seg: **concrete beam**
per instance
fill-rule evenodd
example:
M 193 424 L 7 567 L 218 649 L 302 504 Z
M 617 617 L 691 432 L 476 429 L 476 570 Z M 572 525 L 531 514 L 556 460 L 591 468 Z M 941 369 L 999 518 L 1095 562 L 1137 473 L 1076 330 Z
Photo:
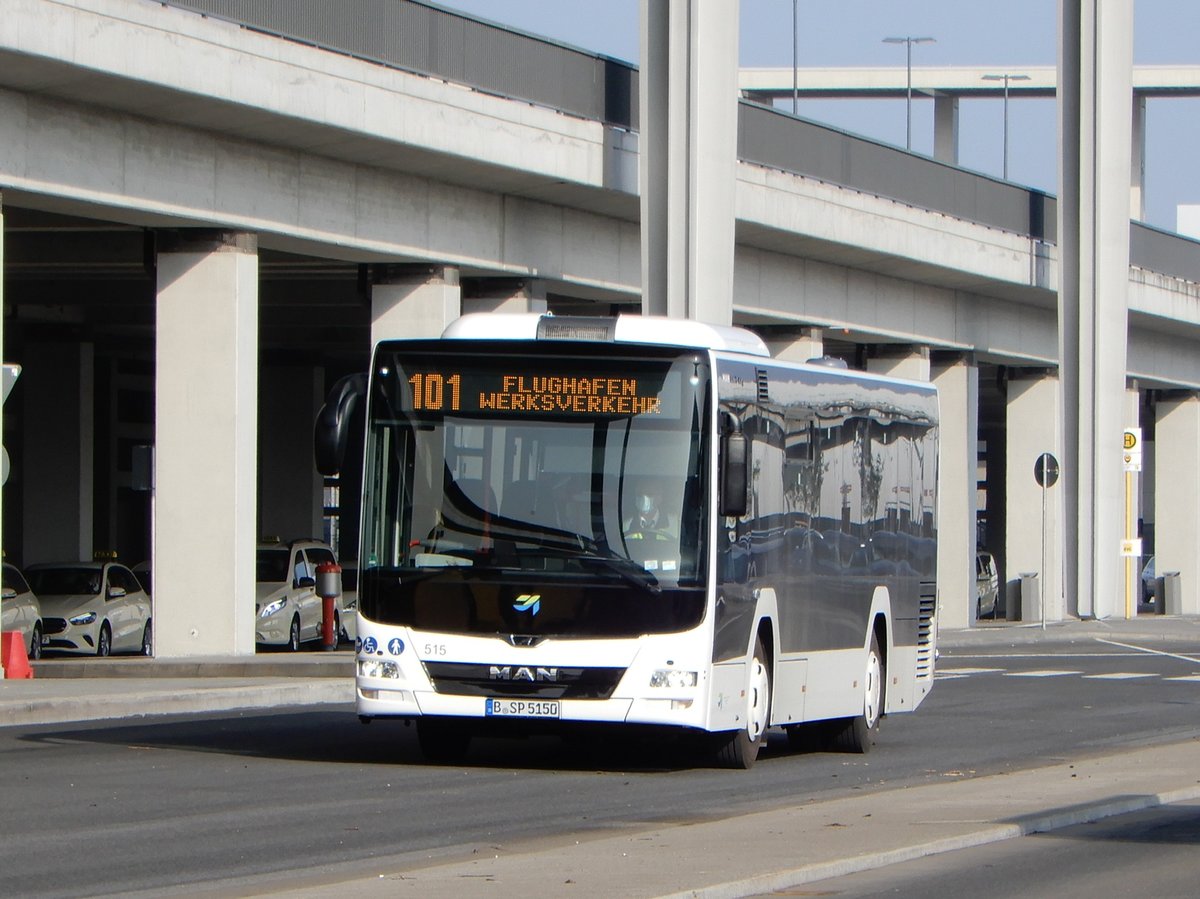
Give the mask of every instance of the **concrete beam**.
M 462 302 L 463 313 L 495 312 L 510 313 L 543 313 L 547 312 L 546 286 L 544 282 L 534 279 L 482 279 L 470 282 L 466 285 Z
M 445 328 L 461 314 L 461 292 L 459 270 L 451 267 L 402 266 L 388 268 L 380 282 L 371 286 L 371 347 L 386 339 L 440 337 Z
M 904 346 L 882 346 L 876 348 L 874 354 L 867 359 L 867 371 L 886 376 L 928 382 L 931 376 L 930 348 L 923 346 L 914 347 Z

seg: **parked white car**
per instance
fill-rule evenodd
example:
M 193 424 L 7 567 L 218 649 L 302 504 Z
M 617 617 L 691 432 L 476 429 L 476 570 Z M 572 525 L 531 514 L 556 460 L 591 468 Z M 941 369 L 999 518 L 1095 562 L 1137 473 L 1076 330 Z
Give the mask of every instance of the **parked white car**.
M 8 563 L 3 563 L 2 570 L 2 595 L 0 599 L 0 631 L 15 631 L 21 633 L 26 646 L 28 659 L 38 659 L 41 655 L 43 632 L 40 603 L 37 596 L 33 593 L 24 577 L 16 567 Z
M 310 540 L 294 540 L 290 542 L 260 544 L 257 550 L 256 619 L 255 623 L 256 641 L 259 645 L 285 647 L 292 651 L 298 650 L 302 643 L 322 639 L 323 601 L 316 591 L 317 566 L 323 563 L 336 561 L 332 549 L 322 542 Z M 348 615 L 344 607 L 344 599 L 340 596 L 335 608 L 335 631 L 340 642 L 347 639 L 345 620 L 354 613 Z
M 152 628 L 150 600 L 129 568 L 114 562 L 35 563 L 25 570 L 29 585 L 40 600 L 45 638 L 43 648 L 106 657 L 115 652 L 139 653 L 148 656 L 152 654 Z

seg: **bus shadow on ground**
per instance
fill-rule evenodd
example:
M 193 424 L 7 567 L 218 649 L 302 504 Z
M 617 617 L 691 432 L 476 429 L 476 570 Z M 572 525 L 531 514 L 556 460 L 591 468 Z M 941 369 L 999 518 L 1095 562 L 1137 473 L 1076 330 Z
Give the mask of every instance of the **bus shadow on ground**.
M 719 768 L 709 741 L 697 738 L 654 738 L 626 733 L 620 728 L 567 731 L 561 735 L 477 736 L 463 757 L 444 761 L 427 759 L 419 746 L 416 727 L 400 721 L 377 720 L 365 727 L 351 714 L 323 711 L 235 714 L 112 722 L 32 730 L 21 739 L 34 743 L 74 742 L 221 754 L 248 758 L 363 765 L 404 765 L 457 768 L 619 772 L 661 772 Z M 817 751 L 791 748 L 785 734 L 772 732 L 759 757 L 759 764 L 791 756 L 824 754 Z M 828 756 L 845 760 L 844 754 Z

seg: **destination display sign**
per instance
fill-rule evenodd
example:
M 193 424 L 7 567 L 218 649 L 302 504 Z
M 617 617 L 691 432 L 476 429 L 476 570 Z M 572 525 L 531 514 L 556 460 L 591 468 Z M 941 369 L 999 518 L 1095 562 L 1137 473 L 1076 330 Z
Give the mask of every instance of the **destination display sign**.
M 666 369 L 642 374 L 634 372 L 620 375 L 582 371 L 567 373 L 558 371 L 510 370 L 483 371 L 449 367 L 418 370 L 415 366 L 402 372 L 405 383 L 401 390 L 401 405 L 406 411 L 437 414 L 485 414 L 490 413 L 577 416 L 626 416 L 647 415 L 676 417 L 679 409 L 678 387 L 681 377 Z M 673 385 L 675 390 L 664 390 L 667 384 Z

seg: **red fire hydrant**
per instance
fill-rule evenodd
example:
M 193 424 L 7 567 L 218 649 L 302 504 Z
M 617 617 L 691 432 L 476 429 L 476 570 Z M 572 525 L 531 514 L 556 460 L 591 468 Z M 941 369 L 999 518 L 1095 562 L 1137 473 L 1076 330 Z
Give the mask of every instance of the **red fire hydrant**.
M 335 562 L 321 562 L 316 569 L 316 592 L 322 599 L 322 641 L 324 650 L 336 650 L 339 638 L 336 620 L 336 601 L 341 592 L 341 567 Z

